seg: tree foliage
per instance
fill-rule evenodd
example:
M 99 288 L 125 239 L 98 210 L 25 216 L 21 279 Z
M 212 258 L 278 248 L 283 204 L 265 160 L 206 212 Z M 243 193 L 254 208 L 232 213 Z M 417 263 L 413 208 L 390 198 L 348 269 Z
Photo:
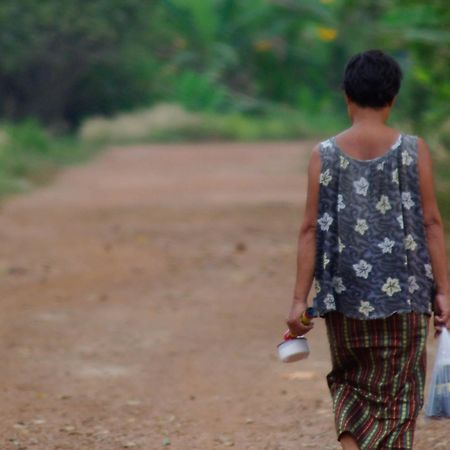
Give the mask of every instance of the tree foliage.
M 398 115 L 418 128 L 442 123 L 447 115 L 450 90 L 447 74 L 450 34 L 450 10 L 445 0 L 431 0 L 426 3 L 418 0 L 207 0 L 39 0 L 2 0 L 0 10 L 0 115 L 14 119 L 32 116 L 47 124 L 68 123 L 75 126 L 85 115 L 110 114 L 118 110 L 130 109 L 160 100 L 177 101 L 189 109 L 218 111 L 235 110 L 262 114 L 274 104 L 315 112 L 342 113 L 343 107 L 339 86 L 345 63 L 353 53 L 371 48 L 382 48 L 397 58 L 405 71 L 406 77 L 398 104 Z
M 74 110 L 77 95 L 82 95 L 81 103 L 87 110 L 92 109 L 92 105 L 83 104 L 83 96 L 91 89 L 91 94 L 106 98 L 110 89 L 109 95 L 115 96 L 120 87 L 120 81 L 131 77 L 137 77 L 136 73 L 130 74 L 135 68 L 129 65 L 122 67 L 125 56 L 130 61 L 134 55 L 152 42 L 149 27 L 155 0 L 97 0 L 93 1 L 25 0 L 18 2 L 11 0 L 3 0 L 0 9 L 0 87 L 1 111 L 4 116 L 15 118 L 34 116 L 48 123 L 65 119 L 75 120 L 84 112 Z M 97 77 L 103 77 L 104 85 L 100 86 Z M 92 78 L 92 85 L 85 84 L 88 78 Z M 95 85 L 96 93 L 92 92 Z

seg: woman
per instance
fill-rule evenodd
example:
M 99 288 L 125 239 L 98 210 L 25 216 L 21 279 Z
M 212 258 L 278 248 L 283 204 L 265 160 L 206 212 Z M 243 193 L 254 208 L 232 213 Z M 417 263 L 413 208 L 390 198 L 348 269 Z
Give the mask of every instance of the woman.
M 315 294 L 313 302 L 320 316 L 325 318 L 332 359 L 332 371 L 326 376 L 332 398 L 338 439 L 344 449 L 411 449 L 416 419 L 423 403 L 426 362 L 426 342 L 429 318 L 433 311 L 436 334 L 445 326 L 450 327 L 449 286 L 443 227 L 435 196 L 430 150 L 424 140 L 416 136 L 401 133 L 385 124 L 401 85 L 402 73 L 396 61 L 379 50 L 370 50 L 352 57 L 346 66 L 342 85 L 352 126 L 340 133 L 318 144 L 312 152 L 308 169 L 308 189 L 304 219 L 300 230 L 295 291 L 287 322 L 292 335 L 305 335 L 314 325 L 303 326 L 298 319 L 307 306 L 307 297 L 314 278 Z

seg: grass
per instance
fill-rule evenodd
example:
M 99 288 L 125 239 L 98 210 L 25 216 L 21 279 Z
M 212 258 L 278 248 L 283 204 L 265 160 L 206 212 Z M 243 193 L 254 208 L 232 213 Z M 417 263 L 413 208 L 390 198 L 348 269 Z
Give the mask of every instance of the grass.
M 0 199 L 10 194 L 26 192 L 51 180 L 61 167 L 85 161 L 98 151 L 110 145 L 121 145 L 160 142 L 219 141 L 249 141 L 295 139 L 322 135 L 334 132 L 339 128 L 334 118 L 325 115 L 314 117 L 301 112 L 289 110 L 278 107 L 263 115 L 251 116 L 242 113 L 224 114 L 204 114 L 187 111 L 175 104 L 162 103 L 150 109 L 121 114 L 111 118 L 91 118 L 84 123 L 77 135 L 55 136 L 47 132 L 34 121 L 30 120 L 16 124 L 5 123 L 0 126 Z
M 85 161 L 106 146 L 160 142 L 204 141 L 247 141 L 316 138 L 332 135 L 349 125 L 328 114 L 312 115 L 279 107 L 271 109 L 266 115 L 251 116 L 240 113 L 226 114 L 203 114 L 186 111 L 176 104 L 163 103 L 149 109 L 118 115 L 112 118 L 93 118 L 86 121 L 81 128 L 78 135 L 58 137 L 45 132 L 36 122 L 28 121 L 18 124 L 3 124 L 0 128 L 0 198 L 8 194 L 27 191 L 38 185 L 48 182 L 61 167 Z M 438 134 L 442 139 L 431 142 L 435 159 L 436 193 L 439 205 L 447 230 L 450 230 L 450 159 L 447 145 L 450 141 L 450 122 L 447 122 Z
M 160 142 L 172 142 L 216 140 L 242 141 L 294 139 L 322 134 L 328 130 L 337 130 L 335 121 L 326 116 L 313 118 L 299 112 L 288 111 L 281 108 L 272 111 L 264 116 L 250 116 L 242 114 L 205 114 L 189 112 L 174 104 L 161 104 L 149 109 L 118 115 L 112 118 L 93 118 L 85 122 L 77 135 L 55 136 L 47 132 L 34 121 L 30 120 L 17 124 L 5 123 L 0 125 L 0 199 L 10 194 L 26 192 L 51 180 L 61 167 L 85 161 L 106 146 Z
M 329 115 L 311 115 L 303 112 L 279 108 L 271 110 L 267 114 L 258 116 L 251 116 L 241 113 L 217 114 L 206 114 L 189 112 L 174 104 L 159 104 L 153 108 L 120 115 L 109 119 L 101 118 L 94 118 L 86 121 L 81 129 L 81 135 L 84 140 L 103 144 L 123 144 L 138 143 L 218 140 L 223 141 L 248 141 L 293 139 L 317 136 L 335 132 L 344 125 L 337 123 L 336 118 Z
M 88 142 L 84 142 L 74 136 L 55 137 L 46 132 L 34 121 L 27 121 L 20 124 L 3 124 L 0 128 L 0 198 L 10 194 L 25 192 L 36 186 L 47 183 L 62 166 L 78 163 L 86 160 L 100 148 Z

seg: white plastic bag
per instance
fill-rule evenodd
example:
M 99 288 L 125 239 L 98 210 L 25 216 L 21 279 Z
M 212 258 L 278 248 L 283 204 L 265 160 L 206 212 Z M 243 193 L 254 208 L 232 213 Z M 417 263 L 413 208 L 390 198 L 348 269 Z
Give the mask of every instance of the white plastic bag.
M 425 413 L 426 417 L 441 418 L 450 418 L 450 331 L 444 327 L 438 339 L 438 344 L 436 356 L 431 378 L 427 407 Z

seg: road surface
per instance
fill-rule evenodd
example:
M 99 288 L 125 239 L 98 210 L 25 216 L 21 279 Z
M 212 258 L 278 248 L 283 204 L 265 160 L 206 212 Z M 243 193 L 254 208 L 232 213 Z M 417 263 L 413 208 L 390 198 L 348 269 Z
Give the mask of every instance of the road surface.
M 283 334 L 295 277 L 297 233 L 305 203 L 306 169 L 313 142 L 274 143 L 236 144 L 217 143 L 156 145 L 108 150 L 90 163 L 63 171 L 52 184 L 3 203 L 0 213 L 1 368 L 0 425 L 0 448 L 39 450 L 105 450 L 128 449 L 217 450 L 233 447 L 240 450 L 338 449 L 325 376 L 330 367 L 328 344 L 321 319 L 309 337 L 311 354 L 308 360 L 287 365 L 277 361 L 276 346 Z M 416 436 L 416 449 L 450 449 L 448 422 L 427 422 L 421 415 Z M 430 364 L 435 345 L 430 337 Z

